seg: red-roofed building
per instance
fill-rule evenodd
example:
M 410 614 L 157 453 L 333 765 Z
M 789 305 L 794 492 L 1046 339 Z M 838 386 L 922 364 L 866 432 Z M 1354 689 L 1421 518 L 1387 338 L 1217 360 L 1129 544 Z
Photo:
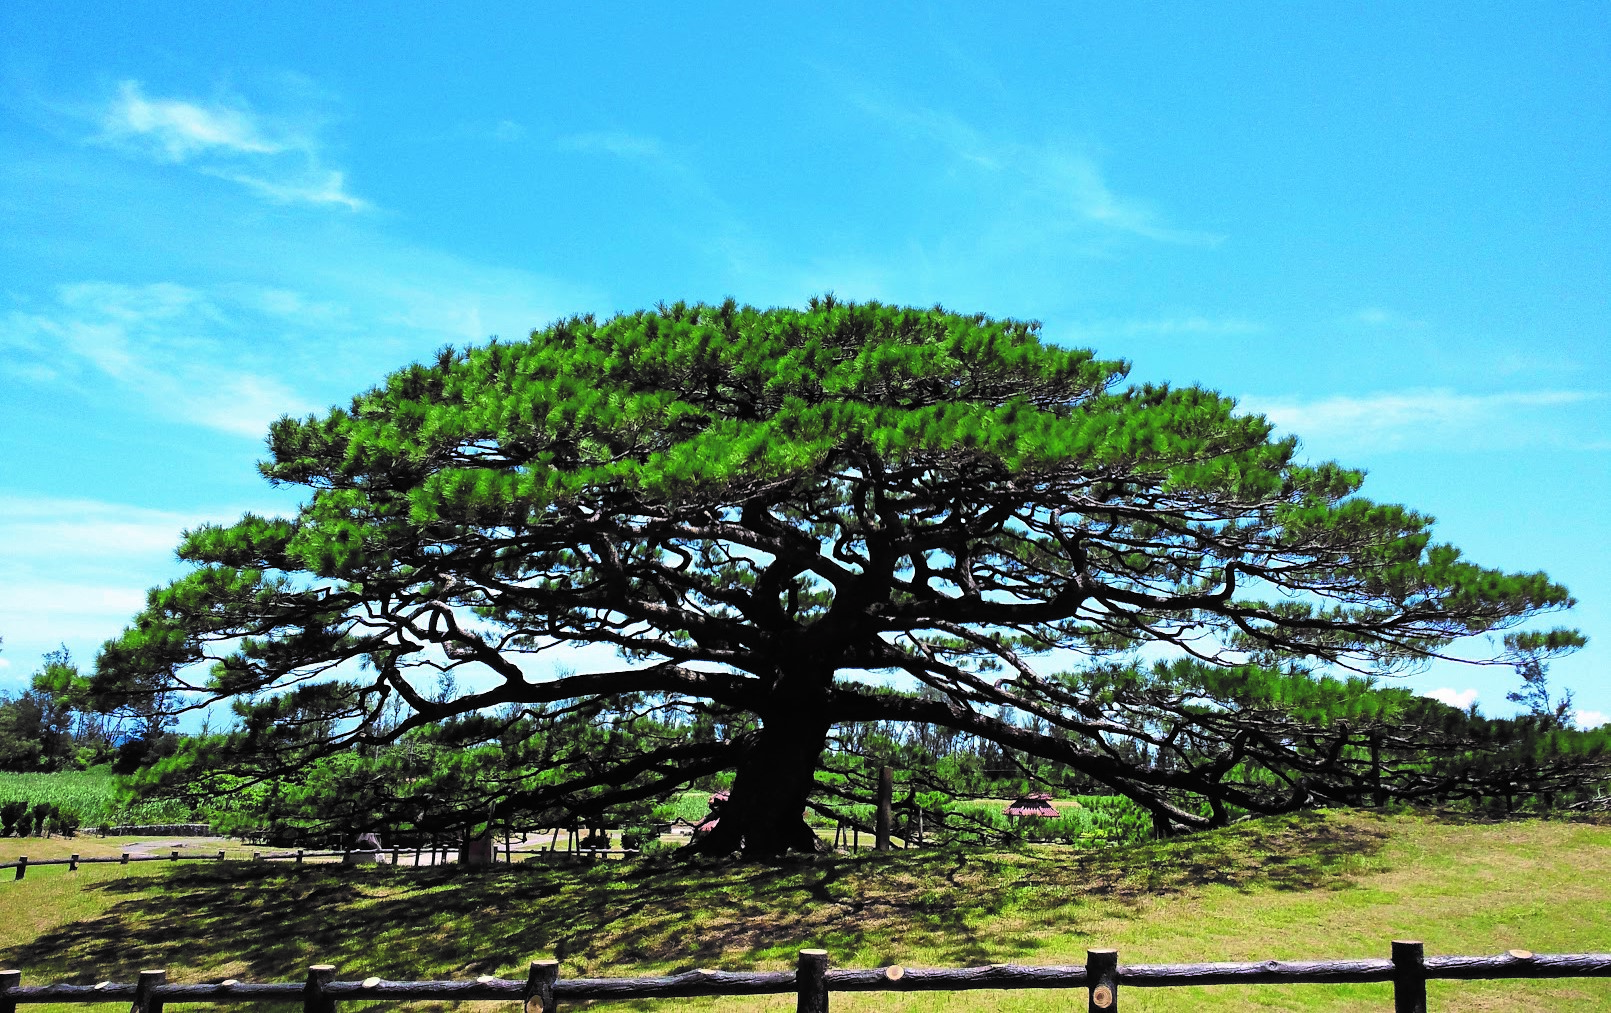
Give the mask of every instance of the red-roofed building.
M 1058 817 L 1059 813 L 1052 804 L 1052 796 L 1047 793 L 1028 793 L 1006 807 L 1005 814 L 1010 817 Z

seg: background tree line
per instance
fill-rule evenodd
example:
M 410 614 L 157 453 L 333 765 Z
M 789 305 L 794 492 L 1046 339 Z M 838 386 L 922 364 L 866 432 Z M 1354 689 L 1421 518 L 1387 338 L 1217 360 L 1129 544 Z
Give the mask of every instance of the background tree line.
M 88 693 L 89 682 L 64 645 L 44 655 L 26 690 L 0 695 L 0 770 L 12 772 L 48 772 L 84 769 L 109 764 L 120 773 L 127 773 L 177 751 L 178 737 L 173 730 L 177 720 L 147 699 L 128 707 L 96 708 Z

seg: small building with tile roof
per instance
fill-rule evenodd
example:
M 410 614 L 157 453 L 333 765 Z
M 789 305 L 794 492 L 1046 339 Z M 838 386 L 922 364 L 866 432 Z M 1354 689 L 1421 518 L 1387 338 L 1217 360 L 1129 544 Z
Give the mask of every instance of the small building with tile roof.
M 1060 815 L 1052 803 L 1052 797 L 1049 793 L 1035 792 L 1024 795 L 1006 807 L 1005 814 L 1010 817 L 1048 817 L 1055 818 Z

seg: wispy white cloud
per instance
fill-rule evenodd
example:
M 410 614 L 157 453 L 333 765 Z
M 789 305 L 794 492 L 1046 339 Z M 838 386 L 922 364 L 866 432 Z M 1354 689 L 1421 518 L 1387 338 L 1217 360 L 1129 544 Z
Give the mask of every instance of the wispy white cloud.
M 1473 706 L 1478 698 L 1478 691 L 1474 689 L 1456 690 L 1452 688 L 1436 688 L 1422 695 L 1462 710 L 1466 710 Z
M 661 159 L 666 157 L 666 148 L 660 140 L 652 136 L 619 131 L 602 131 L 569 135 L 559 139 L 557 143 L 562 149 L 581 152 L 602 153 L 629 159 Z
M 171 161 L 180 162 L 203 152 L 218 151 L 234 155 L 252 155 L 279 154 L 296 145 L 289 139 L 276 140 L 265 136 L 256 118 L 249 110 L 218 104 L 207 105 L 174 99 L 148 99 L 139 81 L 128 80 L 120 83 L 117 96 L 105 111 L 103 125 L 109 138 L 142 143 Z
M 387 372 L 430 355 L 445 344 L 480 343 L 495 334 L 514 340 L 564 314 L 611 308 L 600 292 L 519 269 L 490 266 L 363 228 L 328 222 L 328 227 L 300 237 L 256 232 L 245 242 L 258 252 L 258 275 L 272 284 L 243 280 L 194 284 L 166 282 L 134 285 L 98 280 L 73 282 L 42 292 L 0 292 L 0 385 L 26 383 L 97 402 L 134 416 L 167 418 L 257 440 L 280 414 L 301 415 L 347 399 L 380 380 Z
M 1071 145 L 1028 142 L 989 134 L 950 114 L 927 108 L 906 107 L 861 96 L 854 100 L 863 111 L 883 120 L 910 137 L 936 144 L 949 154 L 954 165 L 984 177 L 992 188 L 1013 190 L 1031 197 L 1055 216 L 1107 231 L 1173 244 L 1213 246 L 1223 241 L 1223 235 L 1173 226 L 1151 201 L 1115 192 L 1094 156 Z
M 1409 317 L 1397 311 L 1377 306 L 1362 307 L 1345 318 L 1344 323 L 1378 328 L 1420 329 L 1426 327 L 1426 321 Z
M 206 173 L 241 185 L 277 203 L 303 203 L 340 205 L 352 210 L 360 210 L 367 207 L 366 203 L 348 194 L 345 188 L 345 178 L 343 172 L 332 170 L 319 170 L 311 171 L 294 180 L 264 178 L 244 173 L 207 169 Z
M 357 211 L 368 205 L 347 190 L 344 172 L 324 166 L 321 147 L 313 132 L 287 119 L 258 114 L 242 100 L 201 101 L 188 99 L 147 97 L 141 82 L 131 80 L 120 83 L 116 96 L 101 109 L 96 140 L 167 163 L 188 165 L 203 173 L 237 183 L 274 202 L 338 206 Z
M 1474 449 L 1510 448 L 1528 445 L 1553 445 L 1592 450 L 1597 438 L 1571 417 L 1570 411 L 1601 402 L 1607 395 L 1598 391 L 1574 390 L 1519 391 L 1490 394 L 1464 394 L 1443 388 L 1387 392 L 1360 396 L 1341 395 L 1314 400 L 1251 397 L 1242 400 L 1242 409 L 1267 416 L 1279 429 L 1300 436 L 1311 449 L 1323 450 Z
M 168 283 L 134 286 L 103 283 L 79 283 L 58 287 L 53 303 L 42 310 L 15 310 L 0 319 L 0 348 L 8 352 L 0 369 L 34 382 L 57 382 L 84 388 L 108 381 L 125 396 L 137 397 L 159 415 L 234 434 L 261 438 L 269 422 L 283 414 L 304 412 L 312 407 L 272 374 L 271 343 L 263 343 L 262 318 L 238 301 Z M 245 335 L 258 339 L 238 342 Z
M 1596 710 L 1577 710 L 1575 714 L 1575 721 L 1579 728 L 1586 730 L 1591 730 L 1606 724 L 1609 720 L 1606 714 Z
M 0 632 L 18 673 L 31 671 L 37 656 L 65 641 L 83 659 L 104 639 L 117 633 L 144 604 L 146 588 L 177 575 L 181 567 L 172 555 L 183 530 L 205 522 L 228 522 L 239 516 L 239 511 L 216 511 L 188 514 L 93 500 L 0 495 L 0 543 L 7 547 L 0 555 Z

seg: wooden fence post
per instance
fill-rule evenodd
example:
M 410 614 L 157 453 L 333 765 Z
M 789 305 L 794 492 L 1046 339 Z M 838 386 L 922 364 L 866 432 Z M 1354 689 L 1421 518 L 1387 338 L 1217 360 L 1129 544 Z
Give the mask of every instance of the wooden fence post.
M 16 867 L 14 879 L 19 881 L 25 878 L 28 860 L 26 856 L 20 856 Z
M 309 967 L 304 992 L 304 1013 L 335 1013 L 335 1001 L 324 992 L 324 985 L 333 980 L 335 972 L 334 964 L 316 964 Z
M 225 850 L 222 849 L 218 851 L 217 860 L 221 861 L 225 859 Z
M 14 969 L 0 970 L 0 990 L 8 990 L 20 986 L 22 971 Z M 16 1013 L 17 1002 L 8 995 L 0 998 L 0 1013 Z
M 557 1002 L 554 995 L 554 985 L 558 976 L 559 960 L 548 960 L 535 960 L 530 963 L 525 991 L 525 1013 L 554 1013 L 557 1009 Z
M 124 850 L 120 855 L 120 865 L 126 865 L 129 863 L 130 853 Z
M 1371 767 L 1371 779 L 1373 787 L 1372 796 L 1373 804 L 1379 808 L 1385 805 L 1387 801 L 1387 794 L 1383 787 L 1382 778 L 1381 741 L 1381 732 L 1372 732 L 1369 741 L 1369 755 Z
M 878 788 L 875 830 L 875 850 L 882 852 L 890 850 L 891 840 L 893 777 L 893 768 L 886 765 L 880 768 Z
M 1118 955 L 1116 949 L 1089 949 L 1086 963 L 1088 998 L 1088 1013 L 1117 1013 L 1117 971 Z
M 175 850 L 171 852 L 170 861 L 177 861 L 179 858 L 179 851 Z
M 161 969 L 139 971 L 136 987 L 136 993 L 130 1013 L 162 1013 L 163 1003 L 154 993 L 155 987 L 166 983 L 166 971 Z
M 69 871 L 77 871 L 80 856 L 75 853 L 70 855 Z
M 303 861 L 303 849 L 298 849 L 296 853 L 295 863 L 300 865 Z
M 1423 943 L 1419 941 L 1395 940 L 1391 943 L 1392 951 L 1395 1013 L 1427 1013 L 1426 980 Z
M 829 962 L 828 951 L 824 949 L 801 949 L 798 954 L 796 978 L 797 1002 L 797 1013 L 829 1013 L 829 996 L 825 978 Z

